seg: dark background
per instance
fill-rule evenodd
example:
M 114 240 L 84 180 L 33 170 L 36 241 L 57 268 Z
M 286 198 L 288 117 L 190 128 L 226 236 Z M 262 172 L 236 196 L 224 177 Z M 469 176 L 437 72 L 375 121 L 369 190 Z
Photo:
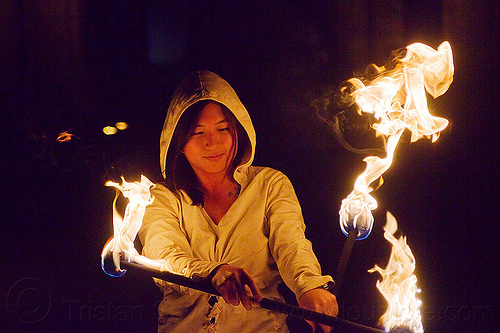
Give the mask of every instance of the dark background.
M 498 147 L 499 4 L 495 1 L 311 1 L 191 1 L 103 1 L 81 0 L 41 1 L 0 1 L 1 149 L 1 215 L 0 332 L 154 332 L 156 328 L 156 305 L 161 296 L 151 280 L 138 272 L 129 272 L 122 278 L 107 277 L 100 268 L 100 252 L 112 233 L 111 208 L 114 192 L 102 184 L 119 175 L 137 179 L 140 172 L 157 181 L 159 136 L 171 94 L 182 78 L 196 68 L 215 71 L 232 84 L 252 116 L 258 136 L 256 164 L 278 168 L 290 177 L 303 207 L 308 233 L 325 273 L 333 275 L 345 238 L 337 223 L 341 200 L 351 191 L 355 177 L 365 168 L 361 156 L 347 151 L 336 142 L 330 127 L 319 119 L 312 104 L 371 63 L 383 65 L 392 51 L 420 41 L 435 48 L 447 39 L 454 50 L 455 80 L 446 94 L 429 102 L 432 113 L 451 121 L 435 144 L 426 139 L 410 144 L 407 135 L 396 150 L 395 162 L 384 176 L 385 184 L 373 194 L 379 203 L 371 236 L 355 244 L 339 300 L 342 317 L 374 327 L 386 304 L 374 286 L 378 276 L 366 272 L 376 264 L 385 267 L 390 251 L 382 230 L 387 210 L 394 214 L 416 258 L 425 332 L 496 332 L 498 317 Z M 125 120 L 131 127 L 112 136 L 104 136 L 101 128 Z M 58 134 L 67 131 L 74 135 L 69 142 L 57 142 Z

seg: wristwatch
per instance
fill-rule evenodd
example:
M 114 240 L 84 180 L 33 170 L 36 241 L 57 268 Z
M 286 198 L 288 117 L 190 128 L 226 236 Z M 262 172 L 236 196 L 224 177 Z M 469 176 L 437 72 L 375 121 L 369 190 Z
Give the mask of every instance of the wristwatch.
M 332 293 L 333 293 L 334 285 L 335 287 L 335 282 L 331 281 L 328 281 L 328 282 L 321 286 L 321 288 L 325 289 L 331 292 Z

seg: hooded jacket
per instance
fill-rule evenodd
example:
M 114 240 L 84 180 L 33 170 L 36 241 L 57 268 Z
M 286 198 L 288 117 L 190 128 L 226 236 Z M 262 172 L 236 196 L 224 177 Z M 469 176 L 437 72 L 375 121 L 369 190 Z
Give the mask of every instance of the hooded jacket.
M 214 268 L 224 263 L 243 268 L 252 276 L 264 297 L 284 301 L 276 288 L 283 280 L 298 298 L 307 291 L 323 285 L 332 280 L 330 276 L 323 276 L 310 242 L 304 236 L 305 227 L 300 206 L 292 185 L 284 174 L 271 168 L 251 166 L 255 153 L 256 136 L 249 114 L 230 85 L 218 75 L 208 71 L 197 71 L 186 77 L 175 91 L 168 109 L 160 141 L 160 165 L 164 177 L 168 158 L 167 153 L 175 129 L 184 111 L 196 102 L 203 100 L 212 100 L 227 106 L 245 130 L 251 143 L 249 151 L 245 152 L 242 162 L 234 170 L 234 179 L 242 186 L 239 196 L 219 222 L 215 224 L 200 204 L 195 206 L 184 191 L 175 194 L 159 183 L 152 191 L 155 200 L 146 210 L 143 225 L 139 233 L 144 255 L 152 259 L 166 259 L 165 269 L 195 279 L 206 278 Z M 215 298 L 207 294 L 161 281 L 156 282 L 164 291 L 164 298 L 159 307 L 159 332 L 287 332 L 284 315 L 256 307 L 249 311 L 245 310 L 242 305 L 234 306 L 225 303 L 221 297 L 214 303 Z

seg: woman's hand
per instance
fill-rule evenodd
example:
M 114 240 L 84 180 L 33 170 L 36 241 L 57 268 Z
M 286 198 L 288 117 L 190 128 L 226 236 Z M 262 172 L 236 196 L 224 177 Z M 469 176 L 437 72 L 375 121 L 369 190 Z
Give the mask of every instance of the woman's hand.
M 218 267 L 211 281 L 212 284 L 221 295 L 227 303 L 236 306 L 241 302 L 245 309 L 250 310 L 252 306 L 252 300 L 259 301 L 262 299 L 260 292 L 251 276 L 243 269 L 227 264 L 225 264 Z
M 300 307 L 322 313 L 332 316 L 337 317 L 339 310 L 337 302 L 336 297 L 327 290 L 322 288 L 317 288 L 308 291 L 302 295 L 298 301 Z M 320 324 L 320 326 L 324 332 L 328 333 L 331 332 L 332 328 L 326 325 Z M 316 323 L 309 321 L 307 321 L 313 329 L 313 333 L 316 329 Z

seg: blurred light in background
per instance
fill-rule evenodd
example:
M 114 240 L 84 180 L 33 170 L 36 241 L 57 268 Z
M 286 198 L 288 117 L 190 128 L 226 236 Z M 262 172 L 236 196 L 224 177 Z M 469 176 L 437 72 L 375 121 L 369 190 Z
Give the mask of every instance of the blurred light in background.
M 102 129 L 104 130 L 102 130 L 105 135 L 112 135 L 116 134 L 119 130 L 124 130 L 128 129 L 129 126 L 128 123 L 124 122 L 117 122 L 116 121 L 115 126 L 107 126 Z
M 113 126 L 107 126 L 103 128 L 103 133 L 106 135 L 113 135 L 117 133 L 118 131 L 119 130 L 115 127 Z
M 115 122 L 115 127 L 119 130 L 126 130 L 128 128 L 128 124 L 125 122 L 117 122 L 116 124 Z

